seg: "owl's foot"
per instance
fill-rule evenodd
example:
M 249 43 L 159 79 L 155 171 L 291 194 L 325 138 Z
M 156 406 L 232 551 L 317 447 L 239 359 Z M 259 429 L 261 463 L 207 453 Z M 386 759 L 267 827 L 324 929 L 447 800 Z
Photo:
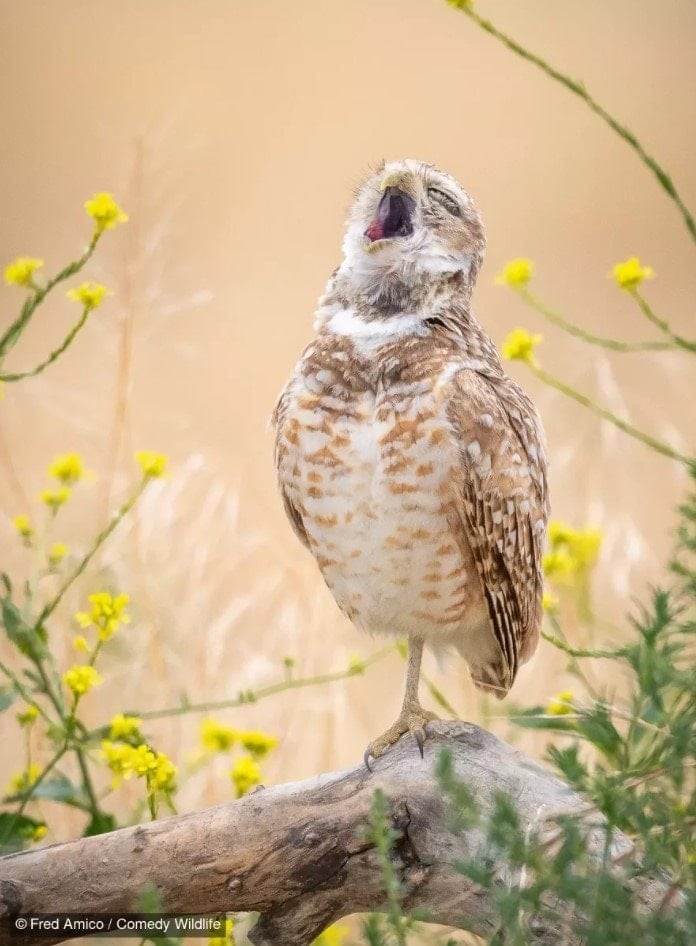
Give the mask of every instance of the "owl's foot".
M 370 759 L 377 759 L 389 748 L 393 745 L 407 732 L 411 733 L 422 757 L 423 757 L 423 747 L 426 736 L 425 728 L 428 722 L 439 719 L 437 715 L 422 708 L 418 702 L 405 704 L 396 722 L 384 733 L 368 745 L 364 755 L 364 761 L 367 768 L 371 771 Z

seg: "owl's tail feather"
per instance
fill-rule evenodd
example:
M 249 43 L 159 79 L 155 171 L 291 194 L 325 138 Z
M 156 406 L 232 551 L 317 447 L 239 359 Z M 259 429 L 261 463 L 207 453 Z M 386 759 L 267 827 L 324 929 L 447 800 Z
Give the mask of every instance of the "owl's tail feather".
M 472 670 L 472 678 L 477 689 L 493 694 L 499 701 L 506 697 L 511 687 L 513 681 L 509 679 L 509 675 L 504 667 L 499 665 L 477 666 L 475 674 Z

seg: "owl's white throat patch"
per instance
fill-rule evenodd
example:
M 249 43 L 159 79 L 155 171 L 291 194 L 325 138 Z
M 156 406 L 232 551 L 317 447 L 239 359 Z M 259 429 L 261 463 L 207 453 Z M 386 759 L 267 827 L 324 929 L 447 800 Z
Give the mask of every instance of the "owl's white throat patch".
M 426 335 L 429 331 L 421 315 L 413 313 L 401 313 L 378 319 L 366 320 L 361 317 L 351 308 L 341 308 L 334 312 L 325 323 L 325 330 L 333 334 L 346 336 L 352 339 L 358 351 L 363 354 L 368 354 L 388 343 L 410 335 Z

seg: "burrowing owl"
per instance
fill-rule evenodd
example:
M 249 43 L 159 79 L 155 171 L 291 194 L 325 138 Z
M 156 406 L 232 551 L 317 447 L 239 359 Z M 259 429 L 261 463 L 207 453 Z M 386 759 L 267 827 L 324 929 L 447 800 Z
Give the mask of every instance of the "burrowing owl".
M 541 557 L 548 511 L 544 436 L 537 411 L 523 390 L 505 374 L 494 344 L 471 312 L 470 298 L 486 245 L 482 223 L 470 197 L 453 178 L 430 165 L 408 159 L 382 166 L 360 189 L 347 221 L 343 261 L 330 279 L 316 315 L 316 336 L 303 354 L 275 409 L 278 479 L 287 514 L 299 538 L 313 554 L 338 605 L 356 625 L 372 633 L 408 637 L 409 653 L 404 702 L 397 722 L 367 748 L 366 759 L 378 757 L 406 731 L 412 732 L 422 752 L 426 723 L 436 717 L 419 705 L 418 684 L 423 646 L 455 649 L 467 660 L 475 683 L 502 698 L 537 645 L 542 593 Z

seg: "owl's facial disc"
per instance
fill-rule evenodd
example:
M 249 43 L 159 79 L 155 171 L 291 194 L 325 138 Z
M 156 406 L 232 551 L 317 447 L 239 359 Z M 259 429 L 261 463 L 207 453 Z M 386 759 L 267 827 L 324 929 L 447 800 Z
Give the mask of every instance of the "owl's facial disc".
M 415 211 L 415 202 L 408 194 L 396 187 L 387 187 L 379 203 L 376 216 L 363 235 L 371 243 L 378 241 L 410 236 L 413 232 L 413 219 Z

